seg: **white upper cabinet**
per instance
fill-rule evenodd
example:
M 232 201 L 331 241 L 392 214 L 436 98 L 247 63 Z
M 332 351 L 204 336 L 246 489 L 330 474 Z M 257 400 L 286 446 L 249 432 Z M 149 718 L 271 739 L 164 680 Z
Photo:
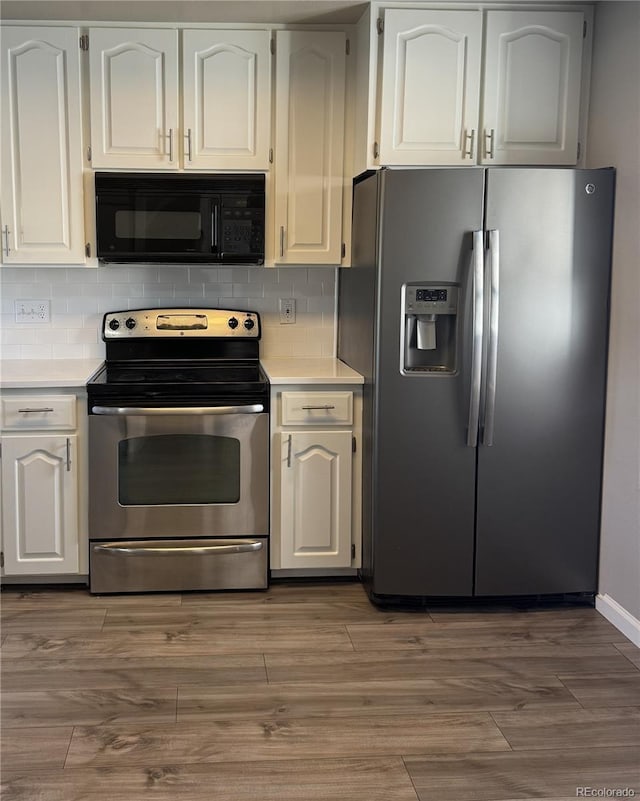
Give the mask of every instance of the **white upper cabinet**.
M 485 58 L 482 164 L 575 164 L 577 159 L 584 16 L 581 11 L 487 11 Z
M 90 76 L 91 98 L 92 164 L 94 168 L 267 170 L 269 165 L 270 131 L 270 35 L 268 31 L 199 29 L 182 31 L 182 87 L 179 83 L 179 31 L 168 29 L 93 28 L 90 32 Z
M 436 165 L 471 166 L 477 164 L 575 165 L 579 160 L 578 147 L 581 123 L 582 77 L 589 60 L 590 40 L 585 37 L 586 24 L 591 17 L 589 10 L 516 10 L 381 8 L 378 18 L 365 14 L 357 26 L 358 57 L 356 111 L 356 139 L 355 172 L 384 165 Z
M 404 165 L 421 163 L 453 165 L 476 162 L 481 54 L 482 17 L 479 11 L 408 10 L 396 9 L 385 12 L 380 119 L 380 163 Z
M 183 68 L 184 140 L 185 168 L 266 170 L 269 166 L 270 132 L 270 35 L 268 31 L 252 30 L 184 30 L 183 35 Z
M 346 35 L 341 32 L 287 32 L 277 32 L 276 82 L 275 227 L 276 263 L 307 264 L 340 264 L 342 247 L 342 216 L 346 56 Z
M 82 127 L 81 121 L 79 32 L 77 28 L 53 27 L 6 27 L 1 30 L 1 91 L 2 111 L 0 127 L 2 139 L 1 203 L 2 207 L 2 254 L 4 263 L 76 264 L 85 262 L 84 241 Z
M 174 169 L 178 167 L 178 34 L 176 30 L 158 29 L 92 28 L 89 35 L 92 166 L 98 168 L 135 168 Z

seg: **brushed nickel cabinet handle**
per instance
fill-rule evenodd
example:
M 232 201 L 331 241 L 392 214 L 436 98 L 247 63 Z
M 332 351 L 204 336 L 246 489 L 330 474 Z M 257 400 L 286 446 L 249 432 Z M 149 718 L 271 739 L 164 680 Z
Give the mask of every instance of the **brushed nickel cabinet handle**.
M 474 155 L 475 139 L 476 133 L 475 129 L 471 129 L 471 133 L 465 133 L 465 140 L 468 141 L 468 149 L 465 148 L 463 152 L 463 158 L 467 158 L 473 159 Z
M 18 409 L 18 412 L 22 414 L 39 413 L 49 413 L 54 412 L 54 409 L 49 407 L 44 407 L 40 408 L 26 408 Z
M 192 130 L 190 127 L 184 137 L 187 139 L 187 157 L 189 162 L 193 161 L 192 160 Z
M 8 225 L 4 225 L 3 233 L 5 238 L 5 254 L 8 258 L 10 250 L 9 245 L 9 238 L 10 230 L 8 229 Z
M 310 405 L 306 406 L 302 406 L 302 410 L 333 410 L 336 408 L 335 405 Z
M 173 163 L 174 157 L 174 146 L 173 139 L 174 133 L 171 127 L 168 134 L 169 144 L 169 161 Z
M 67 472 L 71 472 L 71 445 L 70 438 L 66 437 L 66 468 Z
M 495 129 L 491 128 L 489 132 L 485 132 L 485 139 L 487 144 L 485 144 L 485 156 L 491 159 L 495 158 Z
M 280 256 L 284 258 L 284 248 L 285 230 L 284 226 L 280 226 Z
M 287 454 L 287 467 L 289 468 L 291 467 L 292 445 L 292 437 L 291 433 L 288 437 Z

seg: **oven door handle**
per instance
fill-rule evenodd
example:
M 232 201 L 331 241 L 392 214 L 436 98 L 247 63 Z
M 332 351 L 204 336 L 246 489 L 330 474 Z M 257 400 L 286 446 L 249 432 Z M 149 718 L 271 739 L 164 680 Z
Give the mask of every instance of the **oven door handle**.
M 218 415 L 241 414 L 258 414 L 264 411 L 263 403 L 246 405 L 199 407 L 117 407 L 93 406 L 91 410 L 94 415 L 134 416 L 175 415 Z
M 245 540 L 223 539 L 219 540 L 186 541 L 180 544 L 157 541 L 149 541 L 145 544 L 138 542 L 112 542 L 92 545 L 92 550 L 112 555 L 151 556 L 174 556 L 179 554 L 190 555 L 204 555 L 214 553 L 237 553 L 256 552 L 262 550 L 263 542 L 259 540 Z

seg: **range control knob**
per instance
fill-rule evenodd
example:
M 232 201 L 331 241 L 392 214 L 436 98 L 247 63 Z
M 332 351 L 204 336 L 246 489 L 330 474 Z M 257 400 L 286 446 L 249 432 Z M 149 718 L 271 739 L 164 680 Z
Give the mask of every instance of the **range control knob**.
M 244 327 L 249 331 L 253 329 L 255 325 L 254 320 L 250 318 L 246 318 L 244 322 Z
M 113 331 L 116 331 L 120 326 L 120 322 L 116 319 L 111 319 L 108 324 L 109 328 Z
M 135 319 L 130 317 L 126 319 L 125 324 L 127 328 L 127 329 L 132 330 L 136 325 L 136 321 Z
M 234 317 L 230 317 L 232 318 L 229 318 L 228 323 L 229 328 L 233 329 L 237 328 L 238 324 L 238 320 Z

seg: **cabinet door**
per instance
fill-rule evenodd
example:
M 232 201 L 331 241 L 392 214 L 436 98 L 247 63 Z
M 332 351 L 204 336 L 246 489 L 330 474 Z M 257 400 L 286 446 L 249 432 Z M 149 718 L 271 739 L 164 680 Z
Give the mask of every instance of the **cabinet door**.
M 310 264 L 340 264 L 342 245 L 342 213 L 346 40 L 345 34 L 340 32 L 295 32 L 277 32 L 276 115 L 275 234 L 277 263 Z
M 79 33 L 77 28 L 4 27 L 0 33 L 2 54 L 1 87 L 2 112 L 0 126 L 2 141 L 1 203 L 2 207 L 2 251 L 4 263 L 76 264 L 85 262 L 83 204 L 81 111 L 80 102 Z
M 78 545 L 77 434 L 67 436 L 3 436 L 2 470 L 3 530 L 4 570 L 6 575 L 70 574 L 78 572 Z
M 183 36 L 184 168 L 210 169 L 265 170 L 269 169 L 271 60 L 270 45 L 270 33 L 266 31 L 210 30 L 185 30 Z
M 351 565 L 351 537 L 352 435 L 350 431 L 320 432 L 289 432 L 281 434 L 281 568 L 310 567 L 347 567 Z
M 480 161 L 487 164 L 575 164 L 577 160 L 583 33 L 583 12 L 507 11 L 489 11 L 487 15 L 483 115 L 483 139 Z
M 385 12 L 380 120 L 380 164 L 425 164 L 472 165 L 476 162 L 481 49 L 482 16 L 478 11 L 398 10 Z
M 176 30 L 158 29 L 95 28 L 90 30 L 90 77 L 92 166 L 98 168 L 177 169 L 179 163 L 178 120 L 178 34 Z

